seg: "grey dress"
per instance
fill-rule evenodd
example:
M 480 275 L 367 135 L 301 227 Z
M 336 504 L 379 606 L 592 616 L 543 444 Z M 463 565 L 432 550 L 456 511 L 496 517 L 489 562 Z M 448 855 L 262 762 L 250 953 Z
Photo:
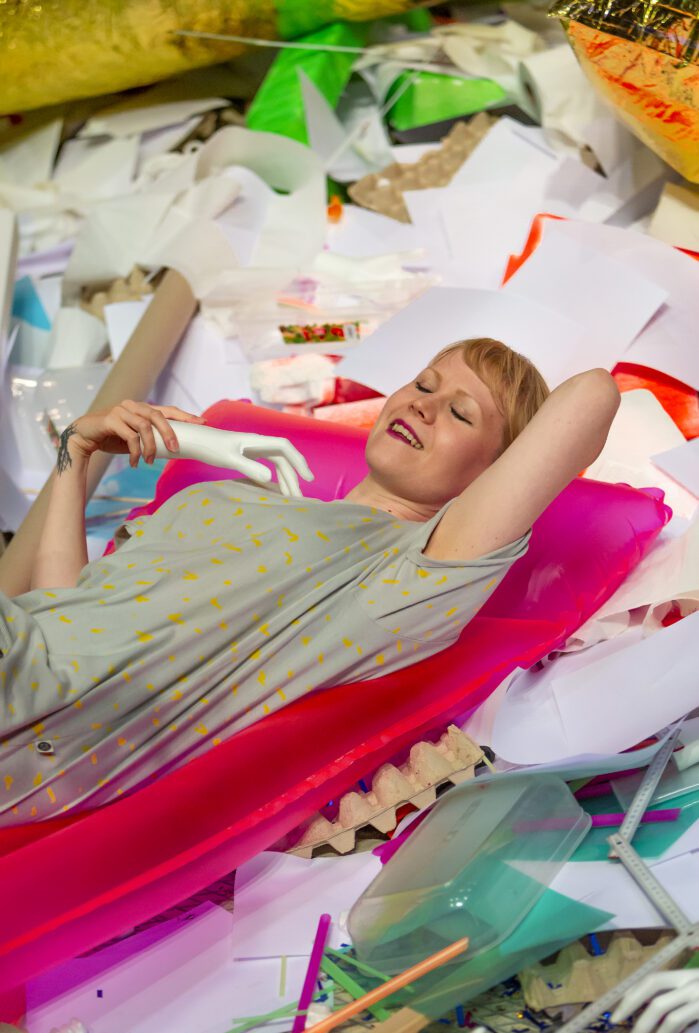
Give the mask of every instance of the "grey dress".
M 238 730 L 315 688 L 376 677 L 411 664 L 450 645 L 527 546 L 528 535 L 489 555 L 464 563 L 431 559 L 421 553 L 445 509 L 427 523 L 399 521 L 386 512 L 353 503 L 284 498 L 273 489 L 227 480 L 187 488 L 165 502 L 155 514 L 124 524 L 117 551 L 85 566 L 75 588 L 34 590 L 12 600 L 0 594 L 0 825 L 40 819 L 81 806 L 101 804 L 213 747 Z

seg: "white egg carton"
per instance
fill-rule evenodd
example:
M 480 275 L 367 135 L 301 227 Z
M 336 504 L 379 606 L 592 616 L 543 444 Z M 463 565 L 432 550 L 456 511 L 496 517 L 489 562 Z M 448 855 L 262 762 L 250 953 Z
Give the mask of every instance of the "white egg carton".
M 455 725 L 450 725 L 436 743 L 422 741 L 412 746 L 408 761 L 399 767 L 388 763 L 381 766 L 373 776 L 370 792 L 350 791 L 340 798 L 336 819 L 332 821 L 319 812 L 302 826 L 299 837 L 287 851 L 302 858 L 311 858 L 316 850 L 326 844 L 342 855 L 354 849 L 357 831 L 369 825 L 384 834 L 395 828 L 397 821 L 396 812 L 399 807 L 408 803 L 419 809 L 435 802 L 438 788 L 445 783 L 459 784 L 474 778 L 476 765 L 484 758 L 483 750 Z

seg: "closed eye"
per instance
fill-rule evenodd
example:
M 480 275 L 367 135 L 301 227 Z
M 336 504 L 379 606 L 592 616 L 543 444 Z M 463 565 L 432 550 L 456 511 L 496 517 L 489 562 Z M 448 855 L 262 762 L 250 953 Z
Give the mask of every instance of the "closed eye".
M 451 406 L 451 412 L 457 419 L 470 425 L 472 425 L 472 421 L 467 418 L 460 413 Z M 415 385 L 418 390 L 424 393 L 432 393 L 429 388 L 426 387 L 418 381 L 416 381 Z

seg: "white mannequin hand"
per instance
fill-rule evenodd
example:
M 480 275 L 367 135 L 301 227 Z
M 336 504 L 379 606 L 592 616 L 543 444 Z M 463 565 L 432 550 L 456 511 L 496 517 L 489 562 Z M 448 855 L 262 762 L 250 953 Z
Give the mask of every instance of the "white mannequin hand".
M 251 479 L 266 485 L 273 479 L 268 468 L 253 460 L 266 457 L 276 467 L 277 477 L 282 493 L 287 496 L 301 496 L 297 472 L 307 481 L 315 479 L 304 457 L 286 438 L 224 430 L 191 423 L 169 420 L 178 438 L 179 450 L 174 454 L 165 445 L 157 429 L 153 426 L 157 458 L 179 458 L 194 459 L 211 465 L 236 469 Z
M 642 1015 L 633 1025 L 634 1033 L 680 1033 L 699 1019 L 699 968 L 660 972 L 648 976 L 624 996 L 611 1016 L 612 1022 L 619 1022 L 636 1011 L 649 1001 Z

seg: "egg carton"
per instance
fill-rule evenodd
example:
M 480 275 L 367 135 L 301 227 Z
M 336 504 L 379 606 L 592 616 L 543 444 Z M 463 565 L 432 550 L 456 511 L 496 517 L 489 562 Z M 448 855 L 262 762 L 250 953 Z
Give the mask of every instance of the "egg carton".
M 431 805 L 436 799 L 438 789 L 445 783 L 459 784 L 474 778 L 476 765 L 484 758 L 483 750 L 455 725 L 450 725 L 436 743 L 421 741 L 411 748 L 408 760 L 399 767 L 389 763 L 382 765 L 374 774 L 369 792 L 350 791 L 340 798 L 335 820 L 330 820 L 320 812 L 305 823 L 299 836 L 287 852 L 303 858 L 311 858 L 315 850 L 328 845 L 341 855 L 354 849 L 358 831 L 369 825 L 384 835 L 397 825 L 396 809 L 408 803 L 419 809 Z
M 559 1005 L 586 1004 L 597 999 L 632 974 L 651 956 L 668 944 L 672 938 L 662 934 L 653 945 L 642 945 L 631 932 L 613 932 L 609 945 L 603 955 L 591 956 L 584 945 L 578 941 L 561 950 L 552 962 L 535 964 L 519 973 L 519 978 L 527 1004 L 537 1010 L 549 1009 Z

